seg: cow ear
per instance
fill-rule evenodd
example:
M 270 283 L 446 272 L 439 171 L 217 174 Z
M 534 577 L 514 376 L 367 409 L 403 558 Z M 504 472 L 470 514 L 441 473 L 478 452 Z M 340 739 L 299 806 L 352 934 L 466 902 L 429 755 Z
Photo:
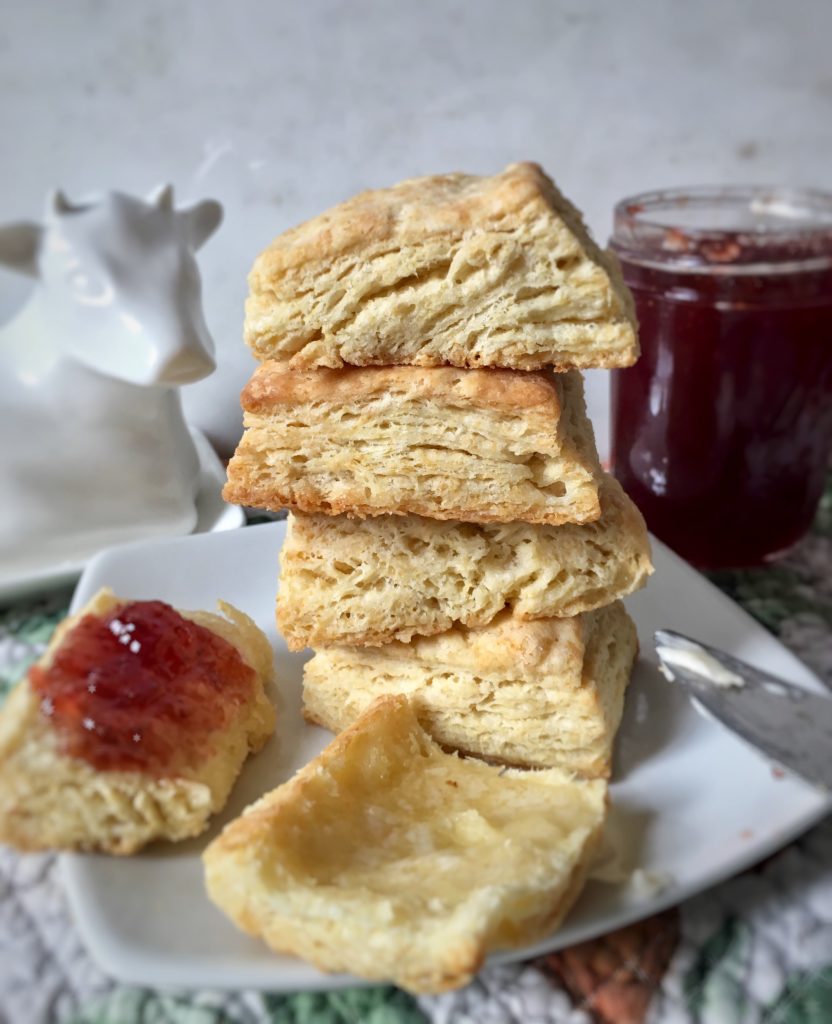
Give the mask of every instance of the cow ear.
M 223 209 L 220 203 L 214 200 L 204 200 L 191 206 L 178 210 L 177 212 L 190 248 L 195 251 L 201 247 L 219 226 L 222 220 Z
M 17 222 L 0 226 L 0 265 L 32 277 L 38 277 L 38 256 L 43 230 L 39 225 L 29 222 Z

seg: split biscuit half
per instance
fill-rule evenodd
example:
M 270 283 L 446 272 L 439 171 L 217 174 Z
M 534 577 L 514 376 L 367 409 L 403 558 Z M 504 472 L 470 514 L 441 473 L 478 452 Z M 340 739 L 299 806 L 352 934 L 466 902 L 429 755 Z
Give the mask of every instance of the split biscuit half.
M 48 703 L 39 696 L 27 676 L 11 693 L 0 715 L 0 841 L 23 850 L 56 849 L 131 854 L 155 839 L 179 841 L 202 833 L 212 816 L 223 807 L 247 756 L 262 747 L 275 730 L 275 711 L 264 689 L 273 672 L 273 653 L 267 639 L 248 616 L 221 601 L 220 614 L 204 612 L 178 613 L 232 646 L 250 672 L 250 683 L 240 700 L 227 709 L 222 727 L 200 738 L 198 762 L 176 760 L 164 774 L 140 770 L 99 770 L 86 759 L 66 753 L 66 736 L 53 724 Z M 62 623 L 37 667 L 48 670 L 75 628 L 87 616 L 103 617 L 124 604 L 110 590 L 102 589 L 85 607 Z M 137 703 L 132 711 L 129 693 L 112 696 L 130 716 L 137 738 L 157 724 L 144 718 L 148 710 Z M 191 725 L 187 713 L 176 726 L 185 747 Z M 89 686 L 103 685 L 104 680 L 92 672 Z M 204 687 L 207 700 L 214 685 L 222 686 L 219 679 Z M 86 722 L 84 727 L 97 728 L 96 722 Z M 175 635 L 166 642 L 176 645 Z M 175 747 L 177 735 L 169 736 Z M 117 637 L 112 638 L 118 655 Z
M 298 955 L 324 971 L 347 971 L 367 979 L 388 980 L 413 992 L 439 992 L 466 984 L 491 950 L 523 946 L 555 930 L 578 896 L 606 814 L 606 785 L 602 780 L 580 781 L 557 769 L 532 772 L 502 768 L 446 753 L 423 731 L 406 697 L 387 696 L 378 701 L 293 778 L 253 804 L 208 847 L 203 857 L 208 893 L 213 902 L 245 932 L 263 939 L 273 950 Z

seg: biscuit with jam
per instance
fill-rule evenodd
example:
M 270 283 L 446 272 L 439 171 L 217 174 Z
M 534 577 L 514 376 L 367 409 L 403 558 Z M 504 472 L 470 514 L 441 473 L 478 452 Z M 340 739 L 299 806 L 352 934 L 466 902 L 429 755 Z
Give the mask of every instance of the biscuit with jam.
M 267 638 L 246 615 L 221 602 L 220 613 L 180 612 L 159 601 L 123 601 L 104 588 L 81 611 L 62 622 L 43 657 L 11 693 L 0 715 L 0 841 L 23 850 L 58 849 L 130 854 L 156 839 L 181 840 L 200 834 L 225 802 L 248 754 L 261 748 L 274 731 L 276 715 L 264 689 L 272 674 L 273 654 Z

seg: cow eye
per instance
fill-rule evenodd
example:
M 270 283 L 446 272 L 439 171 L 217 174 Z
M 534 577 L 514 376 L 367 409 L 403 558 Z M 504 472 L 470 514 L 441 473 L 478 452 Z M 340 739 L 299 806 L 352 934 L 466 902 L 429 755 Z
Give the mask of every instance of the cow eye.
M 113 290 L 109 282 L 85 270 L 75 267 L 68 276 L 68 283 L 73 295 L 79 302 L 89 305 L 102 305 L 110 303 L 113 297 Z

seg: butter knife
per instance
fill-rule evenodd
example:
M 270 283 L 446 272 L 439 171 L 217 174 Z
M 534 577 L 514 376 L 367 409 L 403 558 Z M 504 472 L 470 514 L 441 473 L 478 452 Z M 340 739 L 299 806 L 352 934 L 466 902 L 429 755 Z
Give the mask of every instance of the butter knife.
M 654 636 L 661 670 L 668 679 L 678 684 L 710 715 L 768 757 L 812 784 L 832 791 L 832 696 L 821 696 L 762 671 L 724 652 L 669 630 L 658 630 Z

